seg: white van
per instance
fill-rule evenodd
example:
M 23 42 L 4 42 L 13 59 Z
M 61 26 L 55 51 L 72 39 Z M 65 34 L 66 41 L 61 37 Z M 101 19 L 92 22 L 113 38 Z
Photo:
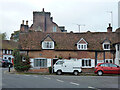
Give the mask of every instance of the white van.
M 74 73 L 72 74 L 77 75 L 82 72 L 81 68 L 81 64 L 80 60 L 67 60 L 63 59 L 65 60 L 58 60 L 54 65 L 54 72 L 59 75 L 61 75 L 63 73 Z

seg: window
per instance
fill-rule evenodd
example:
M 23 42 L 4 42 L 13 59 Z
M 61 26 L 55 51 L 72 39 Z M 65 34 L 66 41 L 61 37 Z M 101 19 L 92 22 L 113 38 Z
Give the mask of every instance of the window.
M 105 62 L 108 63 L 113 63 L 113 60 L 111 59 L 105 59 Z
M 7 50 L 6 49 L 4 54 L 7 54 Z
M 9 54 L 12 54 L 12 51 L 10 49 Z
M 34 67 L 47 67 L 47 59 L 34 59 Z
M 56 32 L 57 31 L 57 27 L 55 26 L 53 26 L 53 32 Z
M 110 67 L 117 67 L 117 65 L 113 64 L 109 64 Z
M 106 43 L 103 44 L 103 49 L 106 50 L 110 50 L 110 44 Z
M 54 49 L 54 42 L 52 41 L 46 41 L 42 42 L 42 49 Z
M 77 43 L 77 49 L 80 50 L 87 50 L 87 44 L 88 44 L 85 39 L 81 38 Z
M 83 67 L 90 66 L 91 66 L 91 59 L 82 59 L 82 65 Z
M 78 44 L 77 48 L 79 49 L 77 50 L 87 50 L 87 44 Z
M 104 67 L 108 67 L 108 64 L 101 64 L 100 66 Z

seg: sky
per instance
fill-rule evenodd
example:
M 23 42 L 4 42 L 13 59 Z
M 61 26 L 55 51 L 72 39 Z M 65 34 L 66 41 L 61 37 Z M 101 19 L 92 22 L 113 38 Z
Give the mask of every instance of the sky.
M 79 32 L 78 25 L 78 24 L 81 25 L 80 30 L 81 32 L 85 32 L 89 31 L 94 32 L 105 32 L 107 31 L 108 23 L 113 23 L 113 31 L 115 31 L 118 27 L 118 1 L 120 0 L 0 0 L 0 31 L 1 33 L 5 32 L 7 33 L 7 37 L 9 38 L 13 32 L 20 29 L 20 25 L 22 22 L 22 20 L 28 20 L 29 22 L 29 27 L 33 22 L 33 11 L 42 11 L 42 7 L 43 9 L 44 7 L 46 12 L 51 12 L 51 16 L 53 17 L 53 21 L 59 25 L 60 26 L 65 26 L 66 30 L 68 30 L 68 32 L 72 31 L 75 32 Z M 113 15 L 113 19 L 111 19 L 111 15 Z M 112 10 L 112 14 L 110 13 Z M 86 26 L 83 26 L 84 25 Z

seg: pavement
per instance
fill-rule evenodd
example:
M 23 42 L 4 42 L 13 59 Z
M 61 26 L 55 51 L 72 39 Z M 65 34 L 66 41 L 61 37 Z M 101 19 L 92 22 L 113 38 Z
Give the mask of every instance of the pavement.
M 2 88 L 85 88 L 93 90 L 101 90 L 101 88 L 104 88 L 106 90 L 107 88 L 111 90 L 112 89 L 116 89 L 114 88 L 118 89 L 118 87 L 120 84 L 119 82 L 118 84 L 118 80 L 120 79 L 118 76 L 76 76 L 68 75 L 70 76 L 62 75 L 29 75 L 13 74 L 6 73 L 4 72 L 8 69 L 3 68 L 2 81 Z

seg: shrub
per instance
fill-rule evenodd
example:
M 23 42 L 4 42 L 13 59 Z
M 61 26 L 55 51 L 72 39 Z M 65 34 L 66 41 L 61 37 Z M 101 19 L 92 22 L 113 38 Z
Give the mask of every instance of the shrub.
M 52 67 L 49 67 L 49 73 L 52 73 Z
M 31 67 L 29 57 L 25 55 L 21 55 L 19 51 L 20 50 L 15 50 L 17 49 L 13 50 L 14 62 L 14 67 L 16 71 L 21 72 L 28 71 Z M 25 60 L 24 61 L 22 60 L 24 57 Z

